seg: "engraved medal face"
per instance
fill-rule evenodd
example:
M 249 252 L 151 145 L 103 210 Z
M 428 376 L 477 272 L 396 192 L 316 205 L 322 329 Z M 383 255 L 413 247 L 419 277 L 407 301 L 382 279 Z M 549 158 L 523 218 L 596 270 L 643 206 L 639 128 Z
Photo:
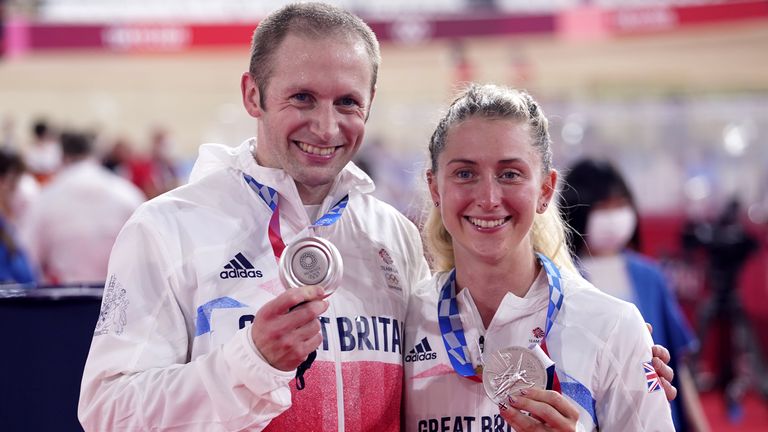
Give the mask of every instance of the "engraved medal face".
M 497 404 L 507 405 L 509 396 L 516 396 L 522 390 L 534 387 L 545 389 L 547 384 L 547 375 L 545 367 L 532 350 L 522 347 L 509 347 L 500 350 L 489 356 L 484 356 L 484 362 L 482 378 L 484 388 L 488 397 Z
M 320 283 L 328 272 L 329 266 L 328 257 L 323 250 L 313 245 L 310 245 L 299 248 L 293 255 L 290 266 L 297 280 L 305 285 L 312 285 Z
M 343 271 L 343 265 L 341 257 L 336 247 L 330 241 L 317 237 L 304 237 L 290 244 L 283 252 L 279 265 L 281 279 L 287 288 L 294 288 L 307 285 L 317 285 L 323 288 L 326 296 L 332 294 L 339 285 Z

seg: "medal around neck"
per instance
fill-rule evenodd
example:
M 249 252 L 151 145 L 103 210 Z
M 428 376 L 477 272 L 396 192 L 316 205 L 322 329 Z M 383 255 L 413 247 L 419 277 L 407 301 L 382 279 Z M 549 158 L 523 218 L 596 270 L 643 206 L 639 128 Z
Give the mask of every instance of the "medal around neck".
M 545 365 L 533 350 L 523 347 L 515 346 L 501 349 L 489 356 L 484 356 L 482 379 L 487 396 L 497 404 L 508 406 L 508 397 L 519 395 L 521 390 L 536 387 L 546 390 L 547 382 L 547 373 Z
M 320 237 L 308 236 L 297 240 L 288 245 L 281 255 L 279 263 L 280 277 L 284 285 L 289 288 L 295 288 L 307 285 L 317 285 L 323 288 L 326 297 L 333 293 L 339 286 L 343 272 L 343 263 L 340 253 L 333 243 Z

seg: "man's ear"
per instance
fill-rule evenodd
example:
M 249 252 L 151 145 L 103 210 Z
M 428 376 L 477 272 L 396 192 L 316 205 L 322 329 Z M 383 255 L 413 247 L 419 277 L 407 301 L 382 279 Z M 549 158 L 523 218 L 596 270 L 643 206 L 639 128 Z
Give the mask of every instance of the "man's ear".
M 241 78 L 241 91 L 243 104 L 247 112 L 253 117 L 257 118 L 261 116 L 262 110 L 259 103 L 260 97 L 259 89 L 257 84 L 249 72 L 244 72 Z
M 371 91 L 371 95 L 370 99 L 368 103 L 367 112 L 365 116 L 366 123 L 370 115 L 374 98 L 376 93 L 376 86 L 374 85 Z

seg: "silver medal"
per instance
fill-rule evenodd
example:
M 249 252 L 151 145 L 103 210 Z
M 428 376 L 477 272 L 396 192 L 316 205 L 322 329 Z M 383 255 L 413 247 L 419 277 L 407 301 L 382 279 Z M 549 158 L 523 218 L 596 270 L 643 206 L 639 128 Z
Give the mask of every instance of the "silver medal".
M 292 288 L 308 285 L 317 285 L 323 288 L 326 296 L 331 294 L 338 288 L 343 272 L 343 264 L 341 256 L 334 244 L 323 238 L 311 236 L 302 238 L 289 244 L 282 253 L 279 264 L 281 282 L 287 287 Z
M 507 405 L 509 397 L 519 395 L 521 390 L 535 387 L 546 389 L 547 381 L 547 374 L 545 366 L 532 350 L 522 347 L 516 346 L 502 349 L 489 356 L 484 356 L 482 379 L 487 396 L 497 404 Z

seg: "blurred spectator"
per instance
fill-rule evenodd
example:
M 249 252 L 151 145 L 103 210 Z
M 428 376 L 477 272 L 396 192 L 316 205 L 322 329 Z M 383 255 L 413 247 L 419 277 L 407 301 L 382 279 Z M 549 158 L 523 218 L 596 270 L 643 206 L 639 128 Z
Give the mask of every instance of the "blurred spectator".
M 152 131 L 151 136 L 149 158 L 129 157 L 128 162 L 130 169 L 130 179 L 151 199 L 174 188 L 179 185 L 178 174 L 172 156 L 172 144 L 165 129 L 157 127 Z
M 745 354 L 755 376 L 754 385 L 768 399 L 768 384 L 762 352 L 739 295 L 738 278 L 747 260 L 758 248 L 759 243 L 749 234 L 740 220 L 741 207 L 738 200 L 734 199 L 727 203 L 721 214 L 713 221 L 690 221 L 685 225 L 682 235 L 683 246 L 689 253 L 698 250 L 703 251 L 706 258 L 708 277 L 712 293 L 709 299 L 699 308 L 697 328 L 699 338 L 704 341 L 713 322 L 721 323 L 720 340 L 718 352 L 727 354 L 717 356 L 719 371 L 716 378 L 716 385 L 725 390 L 726 404 L 731 421 L 738 421 L 742 414 L 741 400 L 750 384 L 745 375 L 739 376 L 734 369 L 734 360 Z
M 464 85 L 474 79 L 475 73 L 474 68 L 469 58 L 465 47 L 462 41 L 456 40 L 451 43 L 450 47 L 451 59 L 454 70 L 453 74 L 454 86 L 459 86 Z
M 178 175 L 174 160 L 173 149 L 174 145 L 170 138 L 166 129 L 158 127 L 153 131 L 151 141 L 151 155 L 153 179 L 156 191 L 156 195 L 169 191 L 179 185 Z
M 38 263 L 48 283 L 57 284 L 88 283 L 103 283 L 106 277 L 109 254 L 117 234 L 138 205 L 145 201 L 141 191 L 128 181 L 108 171 L 91 157 L 92 137 L 78 133 L 66 133 L 61 136 L 64 167 L 43 189 L 40 197 L 30 210 L 29 219 L 22 228 L 23 239 L 28 246 L 31 258 Z
M 111 149 L 103 156 L 102 161 L 103 166 L 114 173 L 133 182 L 130 164 L 133 158 L 133 152 L 131 148 L 131 144 L 124 138 L 117 138 L 114 143 Z
M 653 338 L 655 342 L 668 348 L 672 357 L 669 365 L 677 371 L 673 383 L 679 388 L 679 397 L 671 402 L 676 431 L 705 431 L 709 430 L 690 371 L 683 361 L 686 354 L 696 349 L 696 342 L 662 271 L 657 263 L 639 254 L 638 212 L 632 194 L 618 170 L 606 161 L 583 160 L 572 166 L 564 181 L 561 206 L 565 219 L 573 230 L 570 246 L 578 264 L 585 276 L 597 287 L 607 293 L 636 305 L 647 322 L 653 326 Z
M 28 213 L 34 202 L 38 199 L 41 192 L 41 186 L 34 176 L 26 171 L 21 174 L 13 199 L 11 203 L 13 220 L 12 221 L 19 229 L 27 220 Z
M 24 156 L 24 160 L 28 169 L 40 183 L 44 183 L 50 179 L 56 172 L 61 164 L 61 149 L 56 135 L 45 120 L 39 120 L 34 123 L 32 130 L 33 136 L 32 141 L 25 151 Z
M 13 216 L 13 208 L 12 204 L 19 181 L 25 169 L 24 164 L 20 156 L 10 149 L 0 149 L 0 283 L 33 283 L 36 279 L 24 252 L 16 240 L 12 222 Z

